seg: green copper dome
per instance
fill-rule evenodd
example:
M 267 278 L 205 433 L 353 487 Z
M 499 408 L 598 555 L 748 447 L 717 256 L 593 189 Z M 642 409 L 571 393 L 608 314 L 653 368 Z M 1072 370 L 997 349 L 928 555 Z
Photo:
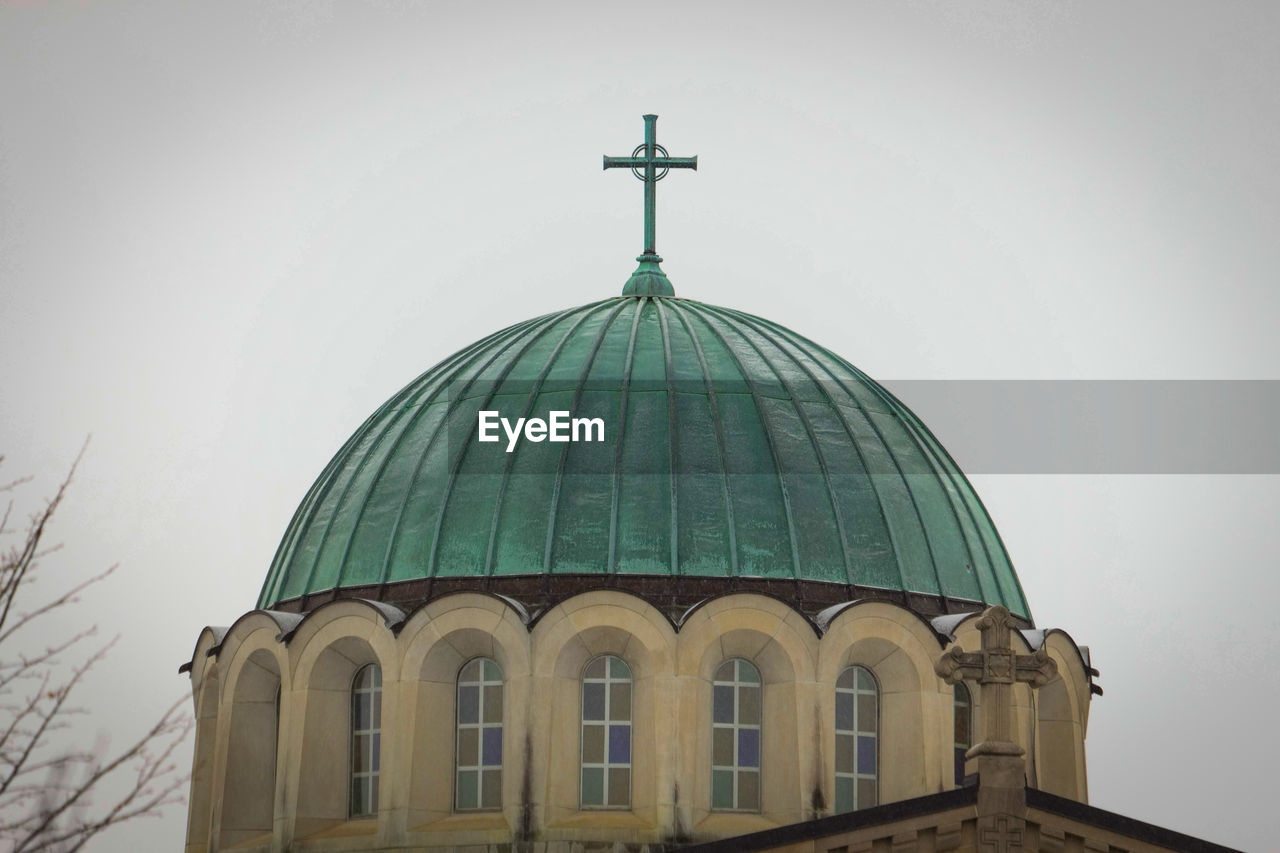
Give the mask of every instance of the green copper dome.
M 257 606 L 294 608 L 328 590 L 359 588 L 361 597 L 395 599 L 387 590 L 413 588 L 421 601 L 433 583 L 498 590 L 500 580 L 524 577 L 528 589 L 563 576 L 602 586 L 645 583 L 650 591 L 685 582 L 705 597 L 732 578 L 785 596 L 788 586 L 835 590 L 837 601 L 878 591 L 947 602 L 1000 604 L 1029 619 L 1027 604 L 998 534 L 972 487 L 927 428 L 886 390 L 833 353 L 774 323 L 744 313 L 667 296 L 623 296 L 529 320 L 490 335 L 425 372 L 378 409 L 341 448 L 303 499 L 275 555 Z M 478 442 L 478 412 L 496 411 L 510 421 L 562 411 L 604 421 L 603 441 L 518 441 L 511 450 L 501 427 L 496 442 Z

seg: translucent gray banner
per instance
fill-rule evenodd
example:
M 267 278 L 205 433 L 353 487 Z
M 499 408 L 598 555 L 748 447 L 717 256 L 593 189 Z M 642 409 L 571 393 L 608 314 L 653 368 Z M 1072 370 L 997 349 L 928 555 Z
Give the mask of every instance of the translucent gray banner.
M 900 380 L 881 383 L 919 416 L 967 473 L 1030 474 L 1280 474 L 1280 380 Z
M 660 375 L 623 384 L 562 378 L 484 380 L 455 385 L 425 408 L 410 402 L 391 429 L 398 442 L 421 448 L 421 465 L 441 466 L 458 476 L 498 474 L 666 474 L 675 468 L 683 473 L 792 474 L 863 474 L 870 463 L 897 475 L 929 472 L 899 470 L 875 448 L 891 448 L 898 458 L 916 458 L 911 448 L 929 441 L 883 390 L 887 390 L 918 417 L 967 474 L 1280 474 L 1280 380 L 892 380 L 879 383 L 818 381 L 798 373 L 769 380 L 668 381 Z M 518 432 L 520 419 L 543 419 L 536 432 Z M 860 449 L 852 453 L 841 450 L 855 438 Z M 446 432 L 447 444 L 429 437 Z M 499 422 L 508 418 L 511 434 Z

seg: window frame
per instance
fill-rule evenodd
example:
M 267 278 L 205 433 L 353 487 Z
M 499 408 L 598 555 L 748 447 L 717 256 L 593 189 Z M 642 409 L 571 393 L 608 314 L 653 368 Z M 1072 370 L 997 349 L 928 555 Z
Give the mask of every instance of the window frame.
M 454 682 L 454 744 L 452 757 L 453 775 L 452 811 L 456 813 L 486 813 L 500 812 L 502 808 L 502 789 L 505 758 L 503 746 L 506 704 L 505 689 L 505 674 L 499 664 L 490 657 L 476 656 L 465 661 L 458 669 Z M 476 722 L 463 724 L 461 717 L 462 688 L 477 687 Z M 463 729 L 476 729 L 476 764 L 462 764 L 459 759 Z M 502 710 L 496 723 L 485 721 L 486 688 L 493 686 L 500 688 Z M 475 806 L 463 806 L 460 802 L 462 772 L 476 773 Z M 485 730 L 498 730 L 498 764 L 484 764 L 484 750 Z M 496 804 L 485 806 L 485 775 L 497 771 Z M 464 681 L 464 675 L 471 665 L 479 663 L 479 679 Z M 487 670 L 490 665 L 497 673 L 496 680 L 489 678 Z
M 348 787 L 347 810 L 349 819 L 358 820 L 377 818 L 379 805 L 382 700 L 383 684 L 381 666 L 376 663 L 367 663 L 357 668 L 352 678 L 349 694 L 349 726 Z M 370 768 L 357 769 L 357 740 L 361 737 L 368 737 L 370 745 L 368 755 Z M 369 728 L 359 729 L 358 710 L 361 695 L 369 695 Z M 357 809 L 357 784 L 366 779 L 370 780 L 368 801 L 363 811 Z M 361 679 L 368 672 L 373 672 L 374 682 L 366 687 L 359 686 Z
M 631 811 L 633 800 L 635 730 L 634 721 L 635 699 L 634 676 L 630 665 L 619 655 L 605 653 L 591 658 L 584 666 L 580 678 L 579 703 L 579 811 Z M 604 684 L 603 718 L 589 721 L 586 716 L 587 684 Z M 627 730 L 627 759 L 624 763 L 610 761 L 611 740 L 610 732 L 625 722 Z M 586 738 L 588 726 L 604 729 L 602 762 L 586 762 Z M 589 768 L 602 770 L 601 804 L 589 804 L 585 802 L 585 773 Z M 627 802 L 616 804 L 610 803 L 611 771 L 625 769 L 627 776 Z M 612 716 L 613 685 L 628 685 L 628 712 L 625 720 L 614 720 Z M 588 676 L 588 671 L 596 661 L 604 661 L 605 676 Z M 613 671 L 614 660 L 625 669 L 625 676 L 614 676 Z
M 764 683 L 759 667 L 746 658 L 732 657 L 718 664 L 712 676 L 711 704 L 709 710 L 710 732 L 710 811 L 721 813 L 738 813 L 759 814 L 763 812 L 764 729 L 763 725 Z M 733 764 L 725 765 L 716 763 L 716 729 L 732 731 Z M 716 687 L 730 687 L 732 691 L 732 723 L 716 722 Z M 742 741 L 740 731 L 756 731 L 756 765 L 743 766 L 739 755 Z M 757 721 L 753 723 L 740 723 L 743 689 L 758 690 L 757 707 Z M 716 772 L 730 772 L 732 781 L 731 806 L 716 806 Z M 752 772 L 756 774 L 756 803 L 745 807 L 740 804 L 740 775 Z M 734 665 L 732 677 L 726 680 L 721 678 L 721 674 L 730 663 Z M 755 678 L 743 680 L 741 666 L 749 667 Z
M 842 669 L 837 676 L 833 698 L 833 745 L 837 752 L 833 757 L 833 769 L 835 784 L 833 788 L 833 814 L 849 813 L 880 804 L 879 788 L 882 746 L 881 725 L 882 711 L 881 702 L 882 692 L 879 682 L 871 668 L 858 664 L 851 664 Z M 868 735 L 873 738 L 875 758 L 873 774 L 858 771 L 858 739 Z M 869 729 L 860 727 L 858 708 L 858 696 L 874 695 L 875 707 L 875 726 Z M 841 736 L 853 737 L 852 771 L 840 771 L 838 754 Z M 838 698 L 841 693 L 852 695 L 852 729 L 840 729 Z M 869 778 L 873 785 L 874 803 L 859 803 L 858 782 Z M 852 801 L 848 809 L 840 801 L 839 782 L 841 778 L 849 779 Z M 841 687 L 840 682 L 849 672 L 853 672 L 853 687 Z M 865 674 L 870 681 L 872 687 L 866 688 L 859 684 L 859 673 Z

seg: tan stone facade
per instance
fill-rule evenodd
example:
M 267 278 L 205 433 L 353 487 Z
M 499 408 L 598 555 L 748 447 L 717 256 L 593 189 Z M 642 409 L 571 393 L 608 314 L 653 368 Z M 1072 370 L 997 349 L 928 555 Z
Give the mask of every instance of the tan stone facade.
M 780 600 L 753 594 L 729 594 L 692 609 L 677 626 L 645 600 L 619 591 L 598 590 L 576 595 L 532 619 L 513 602 L 474 592 L 439 597 L 407 617 L 388 605 L 339 600 L 302 616 L 254 611 L 223 632 L 205 629 L 190 665 L 198 722 L 186 850 L 374 850 L 477 849 L 520 842 L 536 850 L 629 849 L 730 837 L 823 817 L 834 802 L 835 683 L 843 669 L 857 664 L 873 674 L 879 690 L 878 802 L 891 803 L 954 789 L 953 688 L 934 672 L 935 663 L 952 640 L 968 649 L 979 645 L 973 618 L 940 629 L 898 604 L 856 602 L 815 623 Z M 1087 799 L 1084 744 L 1091 691 L 1089 668 L 1073 641 L 1062 632 L 1013 634 L 1029 654 L 1036 640 L 1057 666 L 1057 676 L 1046 687 L 1013 686 L 1014 738 L 1025 751 L 1028 781 L 1040 789 L 1080 802 Z M 625 660 L 633 679 L 630 809 L 602 810 L 580 808 L 581 681 L 587 661 L 605 653 Z M 719 664 L 734 658 L 750 661 L 762 675 L 760 807 L 756 813 L 713 811 L 711 795 L 712 678 Z M 503 676 L 501 808 L 490 811 L 455 811 L 455 714 L 458 673 L 476 657 L 496 661 Z M 374 817 L 350 818 L 352 680 L 363 665 L 376 663 L 382 670 L 382 705 L 378 806 Z M 983 719 L 980 692 L 973 689 L 976 719 Z
M 1087 850 L 1109 853 L 1235 853 L 1217 845 L 1118 815 L 1028 785 L 1026 750 L 1015 741 L 1014 693 L 1019 684 L 1041 689 L 1060 682 L 1059 666 L 1044 643 L 1029 655 L 1017 649 L 1018 623 L 1003 606 L 991 606 L 973 624 L 981 634 L 980 648 L 971 651 L 954 644 L 938 658 L 934 670 L 949 684 L 958 685 L 968 678 L 977 681 L 986 710 L 980 741 L 963 753 L 972 774 L 966 774 L 959 788 L 739 836 L 685 847 L 686 853 L 784 853 L 940 853 L 1082 853 Z

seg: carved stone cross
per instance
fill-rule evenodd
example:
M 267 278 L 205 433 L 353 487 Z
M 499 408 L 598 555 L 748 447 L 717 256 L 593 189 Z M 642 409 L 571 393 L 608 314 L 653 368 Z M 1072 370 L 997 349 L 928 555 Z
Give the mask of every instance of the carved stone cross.
M 955 684 L 967 678 L 979 682 L 983 739 L 968 752 L 969 757 L 985 754 L 1006 755 L 1022 755 L 1024 750 L 1014 743 L 1012 693 L 1014 683 L 1025 682 L 1036 688 L 1045 685 L 1057 675 L 1057 667 L 1044 646 L 1031 655 L 1017 655 L 1012 647 L 1012 634 L 1017 624 L 1007 609 L 998 605 L 987 609 L 976 624 L 981 636 L 981 650 L 971 654 L 955 645 L 941 656 L 935 665 L 935 672 L 949 684 Z
M 1023 842 L 1023 831 L 1019 828 L 1010 827 L 1011 821 L 1002 816 L 992 821 L 995 825 L 989 828 L 982 828 L 980 835 L 980 840 L 984 850 L 991 850 L 997 853 L 1012 853 L 1016 850 L 1021 850 Z

